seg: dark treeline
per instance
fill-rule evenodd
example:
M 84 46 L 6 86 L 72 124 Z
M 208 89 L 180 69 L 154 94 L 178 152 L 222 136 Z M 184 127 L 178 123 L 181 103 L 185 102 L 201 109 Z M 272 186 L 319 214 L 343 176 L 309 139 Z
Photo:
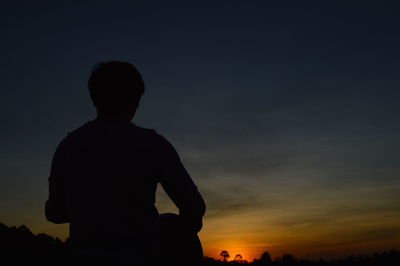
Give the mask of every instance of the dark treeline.
M 0 222 L 0 265 L 68 265 L 68 241 L 64 242 L 59 239 L 43 234 L 34 235 L 26 226 L 22 225 L 19 227 L 8 227 Z M 309 265 L 344 266 L 362 265 L 371 266 L 400 265 L 400 252 L 396 250 L 392 250 L 388 252 L 376 253 L 369 255 L 350 256 L 345 258 L 328 261 L 321 259 L 317 261 L 298 259 L 292 254 L 286 254 L 273 260 L 268 252 L 264 252 L 259 259 L 255 259 L 251 262 L 244 261 L 239 253 L 232 258 L 227 251 L 221 251 L 221 260 L 217 260 L 210 258 L 204 258 L 204 265 L 235 265 L 239 264 L 258 265 L 274 265 L 279 266 L 294 265 L 305 266 Z M 174 265 L 174 261 L 170 261 L 166 257 L 165 265 Z M 190 265 L 189 261 L 186 265 Z
M 34 235 L 26 226 L 22 225 L 19 227 L 9 227 L 1 223 L 0 224 L 0 265 L 67 265 L 67 260 L 68 254 L 65 242 L 42 233 L 43 234 Z
M 238 254 L 230 260 L 230 256 L 228 251 L 222 251 L 220 255 L 222 259 L 216 260 L 212 258 L 205 258 L 204 265 L 236 265 L 241 264 L 256 265 L 287 266 L 291 265 L 306 266 L 322 265 L 331 266 L 340 266 L 367 265 L 371 266 L 386 265 L 400 265 L 400 252 L 396 250 L 392 250 L 388 252 L 376 253 L 369 255 L 348 256 L 344 258 L 328 261 L 323 259 L 317 260 L 313 260 L 297 259 L 293 254 L 285 254 L 273 260 L 268 252 L 264 252 L 259 259 L 255 259 L 251 262 L 242 259 L 242 255 Z

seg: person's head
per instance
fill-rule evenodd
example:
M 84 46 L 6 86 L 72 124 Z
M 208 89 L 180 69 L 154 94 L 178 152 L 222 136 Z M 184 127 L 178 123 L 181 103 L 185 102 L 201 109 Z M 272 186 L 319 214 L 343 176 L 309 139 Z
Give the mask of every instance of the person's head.
M 145 89 L 144 83 L 140 73 L 137 70 L 132 64 L 126 62 L 114 61 L 104 62 L 94 64 L 88 83 L 89 92 L 94 105 L 99 113 L 106 114 L 124 114 L 134 112 L 138 106 Z

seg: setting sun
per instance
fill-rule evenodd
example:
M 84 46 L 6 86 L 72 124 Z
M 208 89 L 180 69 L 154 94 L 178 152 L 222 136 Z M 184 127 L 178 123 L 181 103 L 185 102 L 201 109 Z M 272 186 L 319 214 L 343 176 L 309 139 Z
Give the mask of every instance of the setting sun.
M 220 255 L 221 251 L 227 251 L 229 254 L 229 258 L 226 260 L 230 261 L 234 260 L 236 255 L 241 255 L 243 260 L 249 261 L 249 262 L 253 260 L 253 252 L 247 248 L 246 248 L 245 244 L 242 244 L 233 242 L 231 243 L 225 243 L 227 244 L 221 243 L 222 244 L 218 247 L 205 247 L 204 250 L 204 255 L 207 257 L 211 257 L 215 259 L 223 259 Z

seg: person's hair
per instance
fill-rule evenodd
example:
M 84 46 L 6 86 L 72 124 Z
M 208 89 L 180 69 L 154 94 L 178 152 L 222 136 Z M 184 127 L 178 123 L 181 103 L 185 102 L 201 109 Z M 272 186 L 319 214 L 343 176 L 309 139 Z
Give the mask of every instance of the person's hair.
M 91 98 L 96 108 L 101 111 L 111 113 L 128 111 L 130 107 L 137 107 L 145 89 L 144 83 L 141 75 L 135 67 L 131 63 L 116 61 L 111 61 L 109 62 L 101 62 L 94 65 L 91 72 L 88 82 L 88 86 Z

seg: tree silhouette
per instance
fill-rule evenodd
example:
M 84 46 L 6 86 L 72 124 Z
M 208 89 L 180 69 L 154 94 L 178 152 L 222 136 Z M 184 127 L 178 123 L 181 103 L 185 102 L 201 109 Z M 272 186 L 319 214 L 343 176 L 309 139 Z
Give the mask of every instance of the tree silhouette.
M 223 261 L 227 262 L 230 256 L 228 252 L 229 251 L 224 250 L 222 252 L 221 250 L 220 256 L 221 256 Z
M 241 254 L 237 254 L 234 259 L 235 262 L 239 263 L 243 262 L 243 258 Z
M 268 252 L 264 252 L 261 257 L 260 260 L 261 263 L 264 264 L 271 264 L 272 262 L 272 260 L 270 254 Z

